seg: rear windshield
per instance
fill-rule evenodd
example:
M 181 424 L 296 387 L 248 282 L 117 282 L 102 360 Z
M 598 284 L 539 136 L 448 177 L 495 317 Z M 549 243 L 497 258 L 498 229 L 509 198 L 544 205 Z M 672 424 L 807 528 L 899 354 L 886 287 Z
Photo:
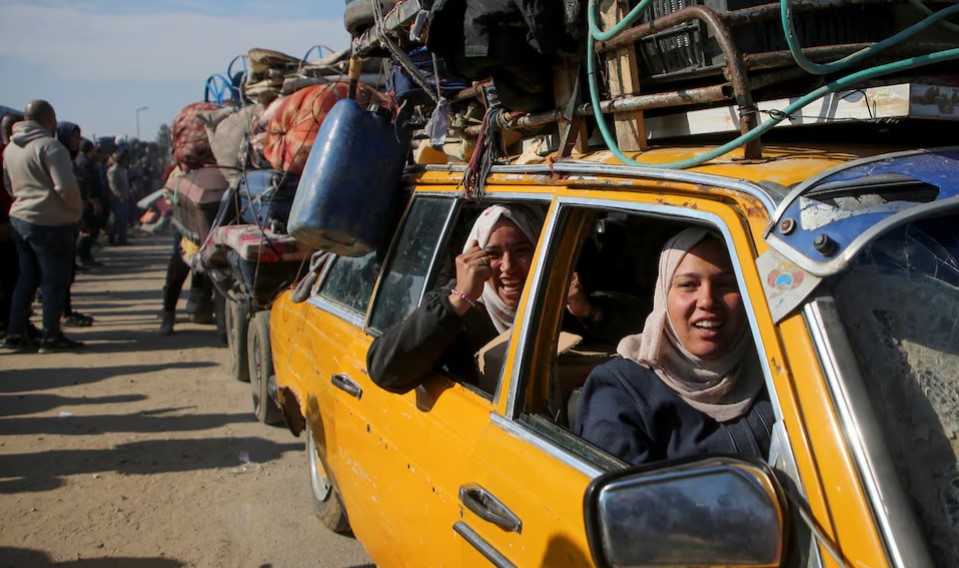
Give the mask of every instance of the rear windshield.
M 831 281 L 832 291 L 857 358 L 865 385 L 902 485 L 913 506 L 937 567 L 959 566 L 959 376 L 959 229 L 959 215 L 953 214 L 906 225 L 876 241 L 861 253 L 851 268 Z

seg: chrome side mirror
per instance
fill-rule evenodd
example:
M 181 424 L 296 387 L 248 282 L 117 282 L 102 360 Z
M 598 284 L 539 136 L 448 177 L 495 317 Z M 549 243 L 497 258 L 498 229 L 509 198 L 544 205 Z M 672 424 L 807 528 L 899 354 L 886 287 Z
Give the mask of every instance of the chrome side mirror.
M 783 560 L 786 511 L 786 501 L 771 469 L 765 463 L 734 457 L 712 457 L 673 465 L 627 469 L 600 476 L 591 483 L 585 497 L 587 535 L 594 563 L 600 567 L 679 566 L 779 566 Z

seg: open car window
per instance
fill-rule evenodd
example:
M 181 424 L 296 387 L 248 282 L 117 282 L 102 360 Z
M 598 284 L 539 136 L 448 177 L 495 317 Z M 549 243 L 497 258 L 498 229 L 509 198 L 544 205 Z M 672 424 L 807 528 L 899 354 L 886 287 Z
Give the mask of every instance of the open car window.
M 717 236 L 725 233 L 702 220 L 623 210 L 582 206 L 563 206 L 557 215 L 551 251 L 537 295 L 538 310 L 531 318 L 529 336 L 553 337 L 551 349 L 544 348 L 545 340 L 540 340 L 532 360 L 524 363 L 527 372 L 519 379 L 514 406 L 517 420 L 568 451 L 605 470 L 623 467 L 625 458 L 604 451 L 576 435 L 582 400 L 582 389 L 591 372 L 601 365 L 619 357 L 616 347 L 624 337 L 641 333 L 653 306 L 653 296 L 659 268 L 659 256 L 665 242 L 684 229 L 696 226 L 714 231 Z M 775 423 L 775 412 L 763 395 L 763 409 L 753 416 L 757 435 L 768 441 Z M 570 299 L 575 280 L 598 314 L 593 318 L 592 310 L 574 316 Z M 731 259 L 736 284 L 741 291 L 745 288 L 735 256 Z M 698 448 L 727 447 L 726 443 L 715 438 L 694 445 Z M 752 320 L 747 303 L 746 326 Z M 702 449 L 703 455 L 719 450 Z M 727 237 L 720 237 L 729 249 Z

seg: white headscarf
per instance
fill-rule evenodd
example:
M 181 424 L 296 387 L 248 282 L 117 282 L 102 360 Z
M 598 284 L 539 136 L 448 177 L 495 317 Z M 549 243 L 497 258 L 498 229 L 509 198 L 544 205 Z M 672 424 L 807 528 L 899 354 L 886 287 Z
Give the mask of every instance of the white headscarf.
M 514 207 L 510 209 L 501 205 L 494 205 L 484 210 L 475 221 L 464 246 L 463 253 L 468 250 L 472 241 L 477 240 L 479 248 L 485 248 L 493 228 L 498 221 L 504 218 L 510 221 L 519 228 L 535 247 L 538 240 L 542 221 L 536 218 L 533 213 L 522 207 Z M 512 327 L 515 314 L 515 309 L 505 304 L 487 280 L 479 301 L 485 305 L 490 316 L 493 324 L 500 333 Z
M 716 359 L 704 360 L 690 353 L 678 339 L 667 312 L 667 296 L 674 275 L 685 255 L 710 234 L 703 228 L 689 228 L 682 231 L 665 243 L 661 255 L 652 311 L 647 318 L 642 334 L 627 336 L 620 341 L 617 352 L 624 357 L 652 369 L 660 379 L 693 407 L 720 422 L 725 422 L 742 416 L 749 410 L 755 397 L 763 387 L 763 379 L 752 338 L 747 325 L 729 352 Z

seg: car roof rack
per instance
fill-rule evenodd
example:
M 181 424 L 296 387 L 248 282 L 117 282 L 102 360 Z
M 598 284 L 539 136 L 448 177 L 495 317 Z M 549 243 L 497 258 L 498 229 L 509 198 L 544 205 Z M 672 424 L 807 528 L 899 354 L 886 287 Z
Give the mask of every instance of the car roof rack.
M 771 2 L 741 9 L 725 11 L 695 4 L 651 17 L 647 15 L 612 39 L 591 42 L 592 50 L 604 60 L 609 76 L 620 80 L 604 83 L 605 98 L 597 101 L 604 114 L 611 115 L 615 136 L 610 149 L 625 163 L 621 151 L 642 151 L 652 142 L 736 132 L 746 160 L 763 158 L 761 135 L 771 129 L 827 124 L 924 119 L 959 121 L 959 84 L 954 77 L 924 77 L 906 67 L 896 73 L 880 67 L 901 63 L 901 58 L 928 57 L 930 53 L 946 53 L 944 62 L 959 57 L 959 42 L 954 35 L 935 33 L 933 18 L 945 19 L 940 13 L 919 22 L 926 27 L 916 37 L 892 46 L 869 60 L 874 67 L 852 66 L 862 74 L 819 94 L 818 102 L 800 111 L 789 110 L 799 95 L 827 81 L 806 71 L 793 51 L 778 49 L 747 52 L 741 49 L 742 28 L 777 18 L 782 4 Z M 584 62 L 569 60 L 557 73 L 554 110 L 533 113 L 497 112 L 493 128 L 502 131 L 526 129 L 556 123 L 555 157 L 561 159 L 589 149 L 585 119 L 595 114 L 584 85 L 580 85 Z M 401 0 L 352 42 L 352 58 L 395 56 L 395 46 L 409 44 L 411 35 L 418 38 L 433 2 L 426 0 Z M 910 8 L 905 0 L 808 0 L 789 3 L 797 21 L 816 11 L 854 9 L 881 21 L 893 13 L 896 26 L 904 29 L 909 18 L 922 16 L 919 12 L 900 14 Z M 649 65 L 649 49 L 670 45 L 694 39 L 716 45 L 720 53 L 697 68 L 690 67 L 702 53 L 688 55 L 683 69 L 639 75 L 639 64 Z M 874 49 L 878 42 L 848 41 L 859 36 L 834 36 L 829 44 L 797 48 L 810 65 L 829 66 L 836 57 L 859 57 L 858 52 Z M 483 128 L 475 116 L 451 121 L 454 133 L 466 140 L 478 138 Z M 453 105 L 469 102 L 482 96 L 483 85 L 462 91 L 448 101 Z M 598 15 L 606 28 L 620 20 L 622 13 L 613 9 Z M 956 8 L 949 4 L 939 11 L 952 15 Z M 661 52 L 662 57 L 684 54 Z

